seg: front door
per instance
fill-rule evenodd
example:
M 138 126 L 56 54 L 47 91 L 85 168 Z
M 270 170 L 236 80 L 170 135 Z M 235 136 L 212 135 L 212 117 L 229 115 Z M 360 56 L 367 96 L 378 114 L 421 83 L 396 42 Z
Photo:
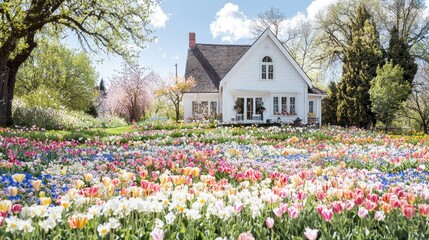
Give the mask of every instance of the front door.
M 261 120 L 262 118 L 261 107 L 263 107 L 263 102 L 261 97 L 243 97 L 241 98 L 237 98 L 235 102 L 235 106 L 234 108 L 237 114 L 236 117 L 237 121 L 257 120 Z

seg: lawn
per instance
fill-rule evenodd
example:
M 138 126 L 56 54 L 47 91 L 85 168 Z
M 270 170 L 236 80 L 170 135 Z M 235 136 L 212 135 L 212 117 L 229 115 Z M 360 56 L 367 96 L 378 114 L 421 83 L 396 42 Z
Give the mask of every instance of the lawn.
M 238 239 L 429 239 L 428 221 L 429 211 L 429 168 L 428 136 L 414 134 L 405 136 L 396 136 L 356 129 L 343 129 L 335 127 L 319 129 L 285 128 L 215 128 L 200 124 L 161 127 L 155 124 L 110 129 L 96 129 L 72 132 L 0 129 L 0 239 Z

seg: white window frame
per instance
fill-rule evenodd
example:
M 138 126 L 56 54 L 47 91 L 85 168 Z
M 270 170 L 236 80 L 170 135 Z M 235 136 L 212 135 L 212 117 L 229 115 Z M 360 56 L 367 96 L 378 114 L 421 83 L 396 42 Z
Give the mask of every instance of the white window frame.
M 192 101 L 191 106 L 192 104 L 192 115 L 195 117 L 202 115 L 206 116 L 210 116 L 214 114 L 214 116 L 217 114 L 217 101 L 209 100 L 206 100 L 202 101 Z M 213 110 L 216 111 L 213 113 L 212 109 Z
M 278 116 L 296 116 L 297 114 L 297 95 L 291 94 L 280 94 L 278 95 L 272 95 L 272 105 L 273 109 L 272 110 L 272 114 Z M 294 115 L 292 115 L 291 110 L 291 103 L 290 99 L 293 98 L 295 99 L 294 105 L 295 111 L 294 110 Z M 274 97 L 278 99 L 277 105 L 277 109 L 275 109 L 274 101 Z M 285 113 L 283 110 L 283 109 L 285 106 L 287 110 Z M 284 101 L 284 100 L 286 100 L 285 104 Z
M 315 101 L 314 100 L 310 100 L 309 103 L 309 113 L 316 113 L 314 111 Z
M 272 57 L 268 56 L 264 56 L 261 61 L 261 65 L 260 69 L 261 71 L 260 76 L 262 80 L 274 80 L 274 66 L 273 62 Z M 268 57 L 268 61 L 264 61 L 266 57 L 267 59 Z M 265 72 L 263 70 L 264 66 L 265 68 Z M 271 72 L 270 70 L 271 68 Z M 265 74 L 265 77 L 264 75 Z

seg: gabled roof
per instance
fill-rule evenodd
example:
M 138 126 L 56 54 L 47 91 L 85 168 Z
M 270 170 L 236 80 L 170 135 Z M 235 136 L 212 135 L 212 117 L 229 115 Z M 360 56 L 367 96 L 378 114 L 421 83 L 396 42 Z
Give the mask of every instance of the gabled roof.
M 195 44 L 195 47 L 188 49 L 187 62 L 186 61 L 185 78 L 192 77 L 196 80 L 196 86 L 190 89 L 190 93 L 218 93 L 222 78 L 228 80 L 228 76 L 242 64 L 255 48 L 259 48 L 266 37 L 271 38 L 278 48 L 302 77 L 309 87 L 309 93 L 322 94 L 323 90 L 319 93 L 313 86 L 311 81 L 286 49 L 271 31 L 272 30 L 266 29 L 252 45 L 234 45 L 200 44 Z M 226 83 L 222 80 L 222 84 Z
M 238 69 L 240 66 L 252 53 L 254 51 L 260 47 L 265 39 L 268 37 L 272 40 L 285 57 L 288 59 L 291 64 L 311 89 L 313 87 L 312 83 L 310 79 L 304 72 L 302 69 L 291 55 L 269 28 L 267 28 L 258 38 L 252 45 L 250 48 L 240 59 L 234 66 L 227 74 L 225 77 L 226 81 L 222 81 L 222 84 L 225 84 L 228 80 L 228 76 Z
M 326 95 L 328 94 L 324 91 L 320 89 L 313 86 L 311 89 L 309 86 L 308 91 L 309 94 L 322 95 Z
M 191 88 L 189 92 L 197 93 L 206 92 L 204 93 L 218 92 L 220 82 L 251 46 L 249 45 L 226 45 L 204 44 L 195 44 L 194 48 L 188 50 L 185 74 L 186 79 L 192 76 L 196 82 L 196 87 Z

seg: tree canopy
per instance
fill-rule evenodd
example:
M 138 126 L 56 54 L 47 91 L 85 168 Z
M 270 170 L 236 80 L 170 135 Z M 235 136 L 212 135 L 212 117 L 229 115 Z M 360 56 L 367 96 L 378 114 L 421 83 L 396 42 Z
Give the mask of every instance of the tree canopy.
M 25 100 L 27 104 L 57 108 L 64 107 L 71 110 L 80 110 L 84 111 L 88 110 L 94 99 L 96 94 L 96 83 L 97 75 L 89 57 L 83 52 L 75 52 L 55 41 L 41 41 L 38 48 L 36 48 L 26 62 L 22 65 L 17 74 L 16 91 L 17 96 Z
M 8 125 L 12 123 L 11 114 L 11 107 L 14 94 L 16 75 L 21 64 L 25 62 L 31 53 L 36 47 L 41 35 L 48 33 L 55 35 L 74 34 L 84 49 L 94 51 L 102 51 L 119 54 L 127 58 L 135 56 L 136 51 L 128 47 L 131 43 L 139 47 L 144 47 L 144 43 L 152 39 L 147 37 L 152 32 L 147 26 L 149 22 L 149 16 L 152 10 L 152 6 L 159 1 L 153 0 L 142 0 L 138 1 L 130 0 L 55 0 L 41 1 L 19 0 L 10 0 L 0 3 L 0 87 L 0 125 Z
M 175 115 L 176 121 L 177 122 L 178 122 L 180 118 L 180 105 L 183 99 L 184 94 L 188 91 L 194 86 L 195 86 L 195 80 L 192 78 L 184 79 L 176 77 L 170 77 L 170 78 L 165 81 L 166 82 L 161 83 L 161 85 L 156 91 L 157 95 L 163 97 L 165 97 L 169 102 L 173 104 L 175 111 L 176 117 Z
M 383 66 L 377 68 L 377 76 L 371 81 L 371 87 L 369 91 L 372 111 L 376 114 L 376 118 L 385 124 L 386 127 L 389 128 L 397 112 L 401 108 L 403 100 L 407 98 L 411 89 L 411 85 L 407 81 L 403 81 L 404 70 L 398 65 L 394 65 L 393 61 L 390 61 Z
M 382 65 L 383 59 L 383 53 L 380 45 L 378 33 L 369 13 L 364 5 L 360 5 L 356 11 L 356 19 L 354 19 L 352 26 L 352 41 L 350 47 L 345 49 L 343 63 L 343 75 L 338 87 L 338 101 L 337 116 L 340 124 L 346 126 L 357 126 L 363 128 L 367 128 L 369 124 L 374 123 L 375 119 L 374 113 L 371 110 L 371 104 L 369 95 L 370 83 L 372 79 L 376 76 L 376 70 L 379 65 Z

